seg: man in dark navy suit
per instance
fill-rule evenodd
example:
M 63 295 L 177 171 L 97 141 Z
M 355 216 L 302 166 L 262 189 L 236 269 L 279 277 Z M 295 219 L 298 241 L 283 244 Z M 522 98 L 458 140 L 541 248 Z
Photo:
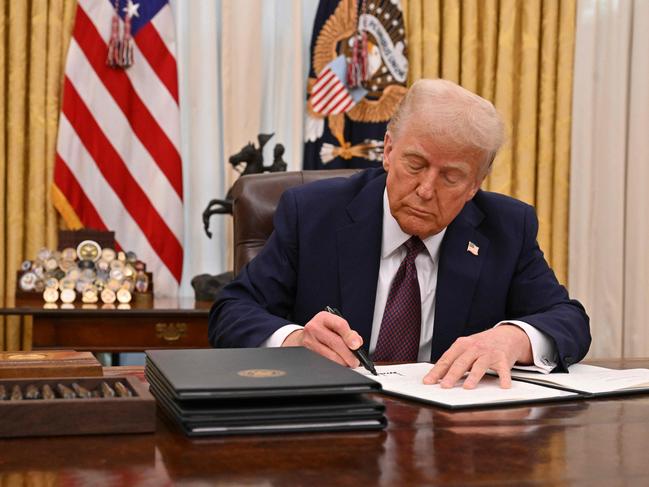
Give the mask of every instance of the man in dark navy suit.
M 462 386 L 473 389 L 489 368 L 498 372 L 502 388 L 511 386 L 511 367 L 531 368 L 544 372 L 564 369 L 583 358 L 590 344 L 588 318 L 582 306 L 558 283 L 536 242 L 538 222 L 532 207 L 514 199 L 479 189 L 503 140 L 503 122 L 491 103 L 455 84 L 445 80 L 420 80 L 412 86 L 387 128 L 383 168 L 366 170 L 349 178 L 330 179 L 286 190 L 275 213 L 274 231 L 262 251 L 219 296 L 210 313 L 209 338 L 215 347 L 304 346 L 345 366 L 359 366 L 350 349 L 364 347 L 375 360 L 436 362 L 423 381 L 451 388 L 467 373 Z M 328 305 L 339 309 L 345 319 L 322 310 Z

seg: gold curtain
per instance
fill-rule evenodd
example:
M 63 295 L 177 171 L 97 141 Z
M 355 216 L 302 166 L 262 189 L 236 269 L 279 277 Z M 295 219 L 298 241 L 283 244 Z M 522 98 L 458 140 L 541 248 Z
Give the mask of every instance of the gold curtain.
M 454 81 L 492 101 L 503 116 L 506 124 L 507 141 L 496 160 L 492 172 L 485 182 L 485 189 L 510 195 L 535 206 L 539 217 L 539 242 L 560 281 L 567 283 L 568 255 L 569 170 L 573 54 L 575 30 L 576 0 L 405 0 L 404 4 L 410 64 L 410 82 L 423 78 L 444 78 Z
M 66 53 L 70 38 L 76 4 L 76 0 L 0 0 L 0 64 L 2 71 L 0 78 L 0 186 L 2 193 L 0 200 L 0 295 L 4 305 L 13 303 L 16 280 L 16 272 L 22 260 L 34 258 L 38 249 L 44 246 L 55 248 L 58 219 L 48 196 L 52 179 L 60 101 L 60 93 Z M 0 350 L 30 349 L 31 345 L 31 321 L 26 319 L 22 325 L 18 317 L 10 317 L 0 321 Z

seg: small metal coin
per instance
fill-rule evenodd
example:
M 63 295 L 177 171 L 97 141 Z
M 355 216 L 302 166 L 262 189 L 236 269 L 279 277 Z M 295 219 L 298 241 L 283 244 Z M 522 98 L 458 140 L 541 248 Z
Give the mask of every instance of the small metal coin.
M 64 278 L 60 280 L 59 281 L 59 289 L 63 290 L 64 289 L 74 289 L 75 287 L 75 281 L 69 278 Z
M 57 289 L 53 288 L 46 288 L 44 292 L 43 293 L 43 298 L 46 303 L 55 303 L 58 301 L 59 297 L 59 292 Z
M 126 261 L 130 263 L 134 263 L 137 261 L 137 257 L 136 253 L 132 251 L 127 251 L 125 257 L 126 257 Z
M 90 240 L 85 240 L 78 245 L 76 249 L 79 260 L 90 260 L 94 262 L 100 258 L 102 249 L 100 245 L 96 241 Z
M 129 279 L 127 279 L 123 281 L 121 285 L 121 289 L 124 289 L 130 292 L 132 292 L 134 288 L 134 284 L 133 280 Z
M 36 292 L 41 293 L 45 290 L 46 287 L 45 282 L 43 279 L 37 279 L 34 284 L 34 289 L 32 289 Z
M 83 279 L 81 279 L 75 283 L 75 291 L 80 294 L 81 294 L 92 285 L 90 281 Z
M 25 272 L 20 278 L 19 282 L 19 286 L 22 291 L 32 291 L 37 280 L 37 275 L 33 272 Z
M 72 260 L 67 259 L 63 258 L 59 263 L 59 268 L 66 272 L 68 271 L 75 266 L 75 262 Z
M 81 271 L 76 266 L 74 267 L 68 271 L 66 275 L 68 279 L 70 279 L 76 282 L 80 277 L 81 275 Z
M 92 269 L 84 269 L 81 271 L 81 275 L 80 279 L 87 280 L 94 280 L 96 277 L 96 272 Z
M 39 265 L 32 268 L 32 271 L 38 278 L 42 278 L 44 275 L 44 269 L 42 265 Z
M 122 270 L 118 269 L 112 269 L 110 272 L 110 278 L 113 279 L 120 281 L 124 279 L 124 274 Z
M 137 271 L 145 271 L 146 269 L 146 264 L 142 261 L 139 260 L 135 262 L 134 266 Z
M 107 271 L 110 269 L 110 265 L 109 261 L 103 259 L 103 258 L 99 260 L 98 260 L 96 264 L 96 268 L 99 270 L 103 271 Z
M 58 268 L 58 263 L 56 259 L 54 258 L 50 258 L 45 261 L 45 270 L 48 271 L 53 271 Z
M 28 260 L 26 260 L 21 263 L 20 269 L 25 272 L 30 270 L 32 266 L 32 262 Z
M 125 262 L 126 260 L 126 256 L 125 252 L 121 251 L 117 253 L 117 259 L 122 262 Z
M 114 291 L 108 288 L 104 288 L 101 292 L 101 299 L 103 303 L 110 304 L 114 303 L 116 299 L 116 295 Z
M 123 270 L 125 266 L 125 263 L 122 261 L 118 260 L 114 260 L 110 262 L 110 267 L 111 271 L 113 269 Z
M 97 302 L 98 300 L 98 296 L 96 288 L 93 287 L 95 286 L 90 286 L 90 287 L 83 291 L 82 298 L 82 302 L 88 304 L 92 304 Z
M 114 292 L 116 292 L 120 289 L 121 285 L 121 283 L 119 280 L 110 278 L 107 284 L 107 288 L 108 288 Z
M 95 266 L 95 265 L 94 261 L 87 259 L 78 262 L 78 266 L 80 270 L 85 270 L 87 269 L 94 270 Z
M 45 280 L 45 284 L 46 288 L 49 288 L 58 289 L 59 284 L 59 280 L 55 277 L 51 277 Z
M 125 289 L 120 289 L 117 293 L 117 299 L 120 303 L 125 304 L 130 303 L 130 302 L 132 298 L 131 292 Z
M 37 253 L 37 259 L 38 259 L 44 262 L 45 261 L 51 256 L 51 252 L 48 248 L 42 247 Z
M 61 255 L 62 260 L 74 261 L 77 257 L 77 254 L 76 249 L 72 248 L 73 247 L 69 247 L 62 250 Z
M 74 302 L 76 298 L 76 292 L 72 289 L 63 289 L 60 294 L 60 298 L 62 302 L 66 304 L 70 304 Z
M 123 270 L 125 278 L 129 278 L 134 276 L 135 275 L 135 271 L 134 267 L 130 264 L 127 264 L 124 268 L 124 270 Z
M 116 251 L 111 248 L 103 248 L 102 251 L 102 256 L 101 254 L 102 259 L 110 263 L 112 261 L 116 258 Z

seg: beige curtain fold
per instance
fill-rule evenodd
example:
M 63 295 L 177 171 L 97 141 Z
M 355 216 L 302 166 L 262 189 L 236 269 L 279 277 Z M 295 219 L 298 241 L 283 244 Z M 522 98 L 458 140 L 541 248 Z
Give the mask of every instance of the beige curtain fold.
M 41 246 L 55 247 L 58 220 L 48 196 L 54 162 L 57 126 L 60 104 L 60 89 L 76 4 L 75 0 L 25 0 L 16 2 L 4 1 L 0 3 L 0 64 L 3 73 L 0 77 L 0 187 L 4 197 L 0 199 L 0 285 L 0 295 L 5 305 L 13 302 L 16 283 L 16 272 L 22 260 L 33 257 Z M 0 350 L 30 349 L 31 345 L 31 320 L 20 321 L 16 316 L 0 321 Z
M 483 188 L 513 196 L 535 206 L 539 217 L 539 242 L 561 282 L 567 283 L 568 251 L 569 170 L 573 55 L 575 30 L 575 0 L 405 0 L 410 69 L 410 82 L 423 78 L 444 78 L 454 81 L 492 101 L 505 119 L 508 140 L 496 160 L 492 171 Z

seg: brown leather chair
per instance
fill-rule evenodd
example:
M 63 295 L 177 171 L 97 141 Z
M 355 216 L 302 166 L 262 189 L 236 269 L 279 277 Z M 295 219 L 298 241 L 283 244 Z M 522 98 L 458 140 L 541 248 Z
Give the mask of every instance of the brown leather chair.
M 270 173 L 242 176 L 236 181 L 231 190 L 230 195 L 233 201 L 234 249 L 234 275 L 238 274 L 245 264 L 258 254 L 273 230 L 273 216 L 282 193 L 289 188 L 322 179 L 337 177 L 347 177 L 357 172 L 357 169 L 346 169 L 342 170 L 325 170 Z

